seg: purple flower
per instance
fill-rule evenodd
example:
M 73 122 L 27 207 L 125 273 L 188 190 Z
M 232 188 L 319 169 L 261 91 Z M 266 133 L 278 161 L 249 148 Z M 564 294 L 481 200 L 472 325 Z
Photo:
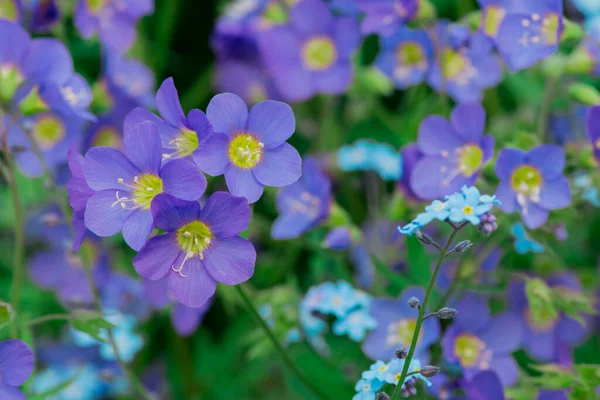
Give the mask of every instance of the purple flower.
M 211 297 L 205 304 L 200 307 L 196 308 L 187 307 L 180 303 L 174 304 L 171 311 L 171 323 L 174 329 L 179 335 L 184 337 L 189 336 L 195 332 L 200 325 L 206 313 L 210 310 L 214 297 Z M 173 299 L 169 294 L 168 281 L 168 277 L 163 278 L 155 281 L 145 279 L 143 283 L 144 291 L 146 297 L 154 309 L 161 309 L 169 305 Z
M 105 58 L 104 69 L 103 83 L 106 87 L 107 91 L 113 100 L 113 109 L 118 108 L 125 108 L 125 111 L 120 110 L 124 117 L 126 113 L 137 106 L 153 107 L 155 102 L 154 97 L 154 86 L 155 78 L 152 70 L 142 63 L 136 60 L 127 57 L 115 52 L 108 52 Z
M 243 100 L 234 94 L 226 93 L 215 96 L 210 102 L 207 108 L 208 119 L 214 128 L 215 133 L 207 137 L 194 154 L 194 159 L 199 167 L 206 173 L 212 176 L 224 175 L 228 188 L 233 195 L 247 198 L 250 204 L 256 202 L 261 196 L 266 185 L 278 187 L 290 185 L 300 178 L 302 161 L 296 149 L 286 142 L 295 130 L 295 120 L 293 112 L 287 104 L 269 100 L 258 104 L 249 111 Z
M 486 12 L 484 12 L 484 31 L 495 39 L 496 46 L 512 72 L 529 67 L 554 53 L 558 50 L 560 38 L 563 30 L 563 8 L 561 0 L 531 1 L 533 2 L 516 1 L 513 5 L 511 0 L 503 8 L 499 1 L 486 1 Z
M 365 16 L 361 26 L 361 30 L 363 34 L 368 34 L 377 33 L 386 36 L 392 35 L 400 29 L 417 14 L 419 7 L 419 0 L 356 0 L 359 10 L 365 13 Z
M 492 371 L 483 371 L 474 376 L 472 379 L 468 380 L 461 379 L 461 386 L 465 393 L 466 397 L 453 397 L 452 400 L 503 400 L 505 399 L 503 387 L 497 375 Z
M 319 167 L 316 161 L 310 157 L 304 159 L 302 179 L 280 190 L 277 196 L 276 206 L 280 215 L 272 225 L 271 236 L 277 240 L 293 239 L 314 227 L 328 218 L 332 201 L 331 188 L 331 182 Z
M 592 320 L 591 317 L 585 316 L 583 324 L 561 313 L 556 317 L 547 313 L 531 309 L 525 293 L 525 283 L 521 280 L 513 280 L 508 287 L 508 309 L 520 316 L 519 323 L 522 327 L 523 332 L 524 348 L 533 358 L 542 362 L 556 362 L 566 364 L 570 364 L 571 351 L 574 346 L 583 342 L 587 338 Z M 558 288 L 567 294 L 571 292 L 577 293 L 582 291 L 581 284 L 574 274 L 564 272 L 555 275 L 546 280 L 547 284 L 554 289 Z M 568 351 L 568 356 L 563 354 Z
M 417 315 L 417 311 L 408 305 L 408 299 L 413 296 L 422 299 L 424 294 L 422 288 L 408 288 L 403 291 L 398 300 L 382 298 L 376 298 L 371 301 L 370 314 L 377 320 L 377 326 L 369 335 L 363 344 L 362 349 L 365 354 L 374 360 L 389 359 L 393 358 L 396 350 L 401 347 L 409 348 L 415 328 Z M 423 322 L 414 357 L 419 359 L 425 363 L 429 360 L 428 348 L 439 339 L 440 333 L 439 320 L 431 318 Z
M 474 294 L 469 294 L 464 297 L 454 306 L 458 311 L 453 323 L 445 333 L 442 342 L 445 357 L 448 362 L 458 364 L 462 367 L 465 378 L 470 380 L 481 371 L 486 370 L 494 371 L 504 386 L 511 386 L 516 383 L 519 375 L 519 368 L 511 353 L 517 349 L 521 343 L 522 337 L 522 330 L 518 314 L 514 312 L 507 312 L 492 316 L 486 299 Z
M 74 117 L 69 118 L 56 113 L 48 112 L 43 112 L 31 117 L 21 117 L 18 124 L 6 116 L 3 122 L 8 129 L 8 143 L 14 153 L 18 167 L 26 176 L 37 177 L 44 175 L 44 169 L 40 160 L 34 151 L 28 138 L 21 128 L 26 129 L 31 138 L 35 141 L 44 159 L 45 164 L 51 171 L 55 171 L 59 166 L 67 161 L 67 151 L 82 132 L 84 120 Z
M 142 284 L 142 280 L 134 278 L 129 275 L 121 273 L 112 273 L 102 289 L 102 304 L 104 308 L 117 311 L 123 314 L 132 315 L 141 318 L 147 317 L 149 309 L 149 305 L 147 300 L 144 295 L 144 289 Z
M 401 155 L 403 162 L 403 174 L 397 185 L 398 190 L 408 199 L 412 201 L 419 201 L 421 200 L 412 189 L 410 185 L 410 179 L 413 171 L 418 162 L 424 155 L 421 151 L 416 143 L 412 143 L 403 147 L 401 151 Z
M 21 340 L 16 339 L 0 342 L 0 374 L 2 378 L 0 385 L 0 397 L 4 400 L 26 400 L 25 396 L 17 387 L 23 385 L 33 371 L 34 365 L 34 355 L 31 349 L 26 343 Z
M 97 192 L 87 201 L 85 209 L 85 224 L 88 229 L 97 235 L 102 237 L 111 236 L 122 230 L 125 241 L 135 250 L 141 249 L 154 226 L 153 218 L 150 209 L 155 196 L 164 192 L 185 200 L 196 200 L 203 194 L 206 187 L 206 180 L 198 168 L 190 160 L 174 160 L 162 166 L 162 147 L 157 126 L 150 122 L 145 122 L 134 126 L 125 131 L 124 153 L 109 147 L 94 147 L 86 153 L 83 168 L 85 178 L 89 187 Z
M 478 104 L 462 104 L 454 108 L 449 121 L 440 116 L 429 116 L 420 125 L 417 143 L 419 150 L 425 155 L 416 162 L 410 174 L 410 187 L 419 198 L 428 199 L 442 198 L 446 195 L 459 191 L 464 184 L 470 186 L 475 183 L 484 164 L 493 154 L 494 146 L 494 138 L 490 135 L 484 136 L 485 118 L 485 110 Z
M 325 249 L 326 248 L 333 250 L 346 250 L 351 246 L 352 242 L 352 233 L 351 229 L 345 226 L 341 226 L 332 229 L 329 231 L 323 240 L 322 245 Z
M 91 147 L 100 146 L 112 147 L 121 150 L 123 149 L 123 135 L 121 129 L 123 122 L 125 116 L 115 109 L 113 112 L 110 112 L 99 117 L 98 120 L 87 128 L 80 147 L 85 151 L 89 150 Z
M 600 106 L 593 106 L 588 109 L 586 119 L 586 129 L 587 135 L 591 143 L 593 151 L 594 156 L 596 161 L 600 163 Z
M 61 11 L 57 0 L 34 0 L 25 3 L 30 20 L 29 24 L 30 28 L 33 32 L 48 32 L 56 25 L 60 22 L 61 16 Z M 8 0 L 9 3 L 14 0 Z
M 0 20 L 5 20 L 16 23 L 20 23 L 23 17 L 23 5 L 21 4 L 21 0 L 6 0 L 1 4 L 0 11 Z
M 7 102 L 11 100 L 20 86 L 25 81 L 25 60 L 31 41 L 28 33 L 19 25 L 0 18 L 0 73 L 2 77 L 2 84 L 0 87 L 0 101 Z M 7 3 L 9 8 L 12 3 Z
M 501 150 L 496 163 L 495 170 L 500 182 L 496 190 L 496 196 L 501 203 L 500 208 L 507 213 L 518 211 L 521 215 L 524 223 L 530 229 L 538 228 L 546 222 L 550 210 L 563 208 L 571 203 L 571 193 L 568 180 L 563 174 L 565 163 L 565 153 L 561 147 L 554 145 L 540 145 L 527 152 L 519 149 L 507 148 Z
M 344 92 L 350 84 L 353 76 L 352 56 L 359 46 L 360 37 L 356 19 L 349 17 L 334 17 L 325 2 L 319 0 L 303 0 L 290 9 L 290 24 L 263 29 L 259 33 L 259 44 L 265 63 L 275 82 L 277 88 L 283 99 L 296 102 L 308 99 L 317 93 L 338 94 Z
M 84 217 L 87 202 L 96 192 L 88 186 L 85 178 L 83 166 L 84 164 L 84 157 L 78 153 L 75 147 L 71 147 L 68 152 L 68 164 L 72 175 L 67 185 L 69 204 L 73 210 L 72 220 L 75 237 L 73 243 L 73 250 L 78 251 L 81 244 L 89 231 L 85 225 Z
M 130 112 L 125 119 L 124 126 L 125 131 L 141 122 L 150 121 L 157 125 L 164 150 L 163 159 L 168 160 L 182 158 L 190 156 L 196 151 L 200 142 L 213 132 L 213 128 L 204 113 L 197 109 L 191 110 L 186 117 L 181 107 L 177 91 L 174 85 L 173 78 L 168 78 L 163 82 L 156 95 L 156 105 L 162 118 L 144 108 L 139 107 Z
M 537 400 L 568 400 L 568 397 L 564 390 L 541 390 L 539 393 Z
M 167 277 L 169 292 L 174 298 L 185 306 L 197 308 L 205 304 L 215 291 L 217 282 L 234 285 L 244 282 L 253 275 L 256 257 L 256 253 L 251 243 L 237 235 L 247 228 L 252 213 L 246 199 L 233 196 L 224 192 L 216 192 L 210 196 L 203 209 L 198 202 L 183 201 L 166 194 L 158 195 L 152 205 L 152 210 L 157 226 L 167 232 L 150 239 L 134 259 L 133 263 L 137 272 L 146 279 L 155 280 Z
M 431 87 L 440 92 L 447 92 L 456 102 L 479 102 L 483 96 L 483 90 L 497 85 L 502 77 L 502 68 L 499 57 L 493 51 L 492 42 L 481 32 L 465 35 L 456 35 L 462 31 L 455 26 L 449 25 L 445 20 L 436 25 L 434 38 L 438 43 L 439 50 L 437 55 L 437 59 L 431 67 L 428 82 Z
M 102 44 L 111 49 L 122 53 L 130 49 L 134 42 L 136 37 L 136 24 L 139 19 L 154 12 L 154 2 L 150 0 L 97 1 L 80 0 L 74 12 L 74 22 L 77 29 L 81 36 L 88 39 L 97 34 Z
M 383 37 L 381 45 L 382 51 L 375 62 L 377 68 L 392 79 L 398 88 L 403 89 L 407 87 L 422 83 L 426 78 L 433 59 L 434 51 L 433 44 L 427 34 L 424 30 L 413 30 L 406 28 L 402 28 L 393 35 L 388 37 Z

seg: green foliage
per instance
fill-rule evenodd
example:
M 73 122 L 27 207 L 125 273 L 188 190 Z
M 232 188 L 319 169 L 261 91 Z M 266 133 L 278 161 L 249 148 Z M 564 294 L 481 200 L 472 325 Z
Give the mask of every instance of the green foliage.
M 596 389 L 600 381 L 600 365 L 580 364 L 574 365 L 572 369 L 556 364 L 546 364 L 533 367 L 543 375 L 532 378 L 532 382 L 544 389 L 553 390 L 566 389 L 570 389 L 569 399 L 574 400 L 593 400 L 597 399 Z
M 105 320 L 99 313 L 85 310 L 78 310 L 73 312 L 72 326 L 77 330 L 87 334 L 98 341 L 107 342 L 106 330 L 114 328 L 116 326 Z

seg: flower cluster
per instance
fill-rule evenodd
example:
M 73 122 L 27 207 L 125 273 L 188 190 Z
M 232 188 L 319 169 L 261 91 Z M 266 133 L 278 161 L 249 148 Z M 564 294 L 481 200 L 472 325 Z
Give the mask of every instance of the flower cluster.
M 388 362 L 377 361 L 370 366 L 369 370 L 362 372 L 362 378 L 357 383 L 355 388 L 358 393 L 353 397 L 353 400 L 374 400 L 378 391 L 386 383 L 394 385 L 398 385 L 402 370 L 406 360 L 395 358 Z M 409 370 L 411 375 L 407 377 L 401 385 L 402 394 L 406 397 L 416 394 L 416 380 L 424 381 L 427 386 L 431 386 L 431 381 L 419 373 L 421 370 L 421 362 L 414 358 L 410 363 Z
M 461 191 L 445 197 L 445 201 L 435 200 L 425 208 L 425 212 L 420 214 L 412 221 L 408 224 L 399 228 L 400 232 L 407 235 L 411 235 L 418 231 L 435 219 L 441 221 L 446 221 L 452 224 L 459 224 L 468 223 L 479 226 L 482 216 L 490 211 L 493 205 L 501 205 L 495 196 L 481 195 L 478 189 L 474 187 L 463 186 Z
M 337 157 L 337 162 L 340 168 L 344 171 L 354 171 L 358 170 L 363 171 L 375 171 L 383 180 L 397 180 L 401 178 L 402 174 L 402 159 L 400 154 L 388 145 L 359 140 L 351 145 L 343 146 L 338 150 Z

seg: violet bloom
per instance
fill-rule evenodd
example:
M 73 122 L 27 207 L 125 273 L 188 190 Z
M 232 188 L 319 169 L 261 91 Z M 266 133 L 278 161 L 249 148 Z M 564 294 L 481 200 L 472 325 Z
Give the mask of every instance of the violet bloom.
M 306 100 L 318 93 L 335 94 L 343 93 L 349 86 L 353 77 L 352 58 L 360 43 L 360 35 L 356 20 L 350 17 L 335 17 L 324 2 L 320 0 L 304 0 L 297 3 L 290 9 L 290 24 L 263 29 L 259 34 L 259 45 L 266 65 L 275 82 L 277 88 L 283 99 L 295 102 Z
M 474 376 L 472 379 L 468 380 L 461 379 L 461 386 L 467 397 L 453 397 L 452 400 L 503 400 L 505 399 L 503 387 L 497 375 L 492 371 L 483 371 Z
M 130 112 L 125 119 L 124 130 L 145 121 L 150 121 L 157 125 L 162 142 L 164 160 L 172 160 L 191 156 L 196 150 L 200 142 L 213 132 L 213 128 L 204 113 L 198 109 L 191 110 L 186 117 L 180 104 L 178 94 L 174 84 L 173 78 L 168 78 L 161 85 L 157 92 L 155 101 L 161 117 L 144 108 L 139 107 Z
M 104 308 L 117 311 L 123 314 L 130 315 L 140 318 L 144 318 L 148 315 L 149 309 L 149 304 L 145 296 L 142 280 L 123 273 L 112 273 L 106 283 L 102 288 L 101 294 L 102 296 L 102 304 Z
M 212 297 L 203 305 L 197 308 L 188 307 L 176 301 L 171 310 L 171 324 L 178 335 L 185 337 L 192 335 L 200 325 L 206 313 L 210 310 L 214 297 Z M 144 279 L 143 286 L 146 299 L 149 301 L 151 307 L 158 310 L 167 307 L 174 301 L 173 297 L 169 294 L 168 277 L 163 278 L 155 281 Z
M 303 174 L 300 180 L 280 190 L 277 196 L 276 205 L 279 216 L 272 225 L 271 236 L 277 240 L 293 239 L 297 237 L 311 229 L 328 218 L 332 201 L 331 186 L 331 181 L 319 167 L 316 161 L 310 157 L 306 157 L 303 163 Z
M 381 44 L 382 50 L 375 63 L 378 69 L 393 80 L 397 88 L 404 89 L 408 87 L 422 83 L 426 78 L 433 60 L 434 50 L 433 44 L 427 34 L 424 30 L 403 28 L 398 31 L 392 36 L 381 38 Z
M 539 393 L 537 400 L 568 400 L 568 396 L 564 390 L 541 390 Z
M 403 162 L 403 174 L 401 178 L 398 182 L 397 189 L 408 199 L 412 201 L 422 201 L 412 189 L 410 185 L 410 179 L 413 171 L 418 162 L 424 155 L 421 151 L 416 143 L 412 143 L 405 146 L 401 149 L 401 155 Z
M 563 172 L 565 165 L 565 153 L 561 147 L 554 145 L 540 145 L 527 152 L 519 149 L 507 148 L 501 150 L 496 163 L 495 170 L 500 182 L 496 190 L 497 199 L 501 202 L 500 208 L 507 213 L 519 211 L 525 225 L 531 229 L 538 228 L 546 222 L 550 210 L 560 209 L 569 205 L 571 201 L 571 193 L 569 183 Z
M 463 104 L 455 107 L 448 121 L 441 116 L 433 115 L 426 118 L 420 125 L 417 143 L 419 149 L 424 155 L 416 164 L 410 174 L 410 185 L 415 194 L 420 198 L 427 199 L 436 199 L 457 191 L 464 185 L 471 186 L 475 183 L 484 164 L 493 154 L 494 148 L 494 138 L 490 135 L 484 135 L 486 113 L 482 106 L 478 104 Z
M 86 39 L 88 39 L 98 34 L 100 40 L 106 47 L 123 53 L 130 49 L 134 42 L 136 37 L 136 24 L 139 19 L 154 12 L 154 2 L 150 0 L 93 1 L 85 0 L 80 0 L 76 7 L 74 14 L 74 23 L 80 35 Z
M 452 325 L 444 334 L 442 345 L 447 362 L 461 365 L 465 378 L 470 380 L 481 371 L 488 370 L 494 371 L 498 375 L 503 386 L 511 386 L 515 384 L 519 376 L 519 368 L 511 353 L 518 348 L 522 340 L 522 330 L 518 314 L 514 312 L 506 312 L 492 316 L 486 299 L 474 294 L 469 294 L 459 300 L 453 308 L 459 310 Z
M 71 177 L 67 184 L 69 204 L 73 210 L 72 220 L 74 233 L 73 250 L 78 251 L 81 244 L 89 231 L 85 225 L 84 217 L 87 201 L 97 192 L 89 187 L 85 178 L 83 166 L 84 164 L 84 157 L 78 153 L 75 147 L 71 147 L 68 152 L 68 163 L 71 174 Z
M 0 342 L 0 373 L 2 378 L 0 384 L 0 397 L 4 400 L 26 400 L 25 396 L 18 387 L 24 384 L 32 372 L 34 367 L 34 355 L 32 350 L 26 343 L 21 340 L 16 339 Z
M 5 20 L 16 23 L 20 23 L 23 17 L 23 5 L 21 4 L 21 0 L 4 0 L 0 5 L 0 20 Z
M 286 142 L 295 131 L 295 119 L 292 109 L 285 103 L 269 100 L 257 104 L 248 112 L 247 106 L 241 98 L 231 93 L 216 95 L 210 102 L 207 108 L 207 116 L 214 129 L 215 133 L 208 136 L 193 155 L 196 164 L 206 173 L 212 176 L 224 175 L 229 191 L 236 196 L 246 197 L 250 203 L 256 202 L 261 196 L 265 186 L 283 187 L 292 184 L 300 178 L 302 160 L 296 149 Z
M 31 41 L 29 34 L 19 25 L 0 18 L 0 76 L 2 76 L 2 85 L 0 85 L 0 102 L 8 102 L 12 100 L 17 90 L 25 79 L 25 60 Z
M 124 153 L 109 147 L 94 147 L 87 152 L 84 161 L 83 169 L 86 181 L 89 187 L 97 192 L 87 201 L 85 209 L 85 226 L 96 235 L 103 237 L 111 236 L 121 231 L 127 244 L 135 250 L 141 249 L 154 226 L 153 218 L 150 209 L 154 196 L 164 192 L 185 200 L 196 200 L 203 194 L 206 187 L 206 179 L 197 167 L 189 160 L 175 160 L 162 166 L 162 147 L 157 126 L 150 122 L 145 122 L 134 126 L 125 132 Z
M 529 67 L 554 53 L 558 50 L 561 36 L 564 28 L 563 17 L 563 6 L 561 0 L 532 1 L 532 2 L 508 0 L 502 1 L 479 1 L 485 3 L 484 20 L 484 32 L 494 38 L 495 44 L 511 72 Z
M 377 326 L 369 335 L 363 344 L 362 349 L 365 354 L 375 360 L 392 359 L 396 350 L 402 347 L 409 348 L 411 343 L 417 320 L 417 310 L 412 308 L 408 304 L 408 299 L 414 296 L 422 300 L 424 295 L 423 288 L 412 288 L 404 289 L 398 299 L 376 298 L 372 300 L 369 312 L 377 321 Z M 423 322 L 414 357 L 426 363 L 429 359 L 428 348 L 439 339 L 440 333 L 439 321 L 434 318 L 429 318 Z
M 586 119 L 586 132 L 591 144 L 593 151 L 594 156 L 597 161 L 600 162 L 600 106 L 593 106 L 588 109 Z
M 105 59 L 103 80 L 106 90 L 112 101 L 113 109 L 118 108 L 123 108 L 127 110 L 120 111 L 125 114 L 137 106 L 152 107 L 155 105 L 154 92 L 155 78 L 152 70 L 141 62 L 130 58 L 115 52 L 107 52 Z
M 508 306 L 510 310 L 520 316 L 519 323 L 522 327 L 523 332 L 524 348 L 530 356 L 541 362 L 552 362 L 566 364 L 571 364 L 572 351 L 573 347 L 584 342 L 589 333 L 592 320 L 590 316 L 585 316 L 583 324 L 561 313 L 556 317 L 547 313 L 532 310 L 527 299 L 525 291 L 525 283 L 521 280 L 515 280 L 508 285 Z M 551 287 L 563 291 L 567 294 L 573 292 L 578 293 L 582 292 L 582 287 L 577 277 L 573 274 L 564 272 L 553 276 L 546 280 L 547 284 Z
M 361 28 L 362 34 L 370 34 L 375 33 L 387 36 L 394 34 L 400 29 L 409 21 L 416 16 L 419 8 L 419 0 L 356 0 L 356 4 L 359 10 L 365 13 Z
M 438 42 L 439 51 L 436 60 L 431 67 L 428 82 L 431 87 L 440 92 L 446 92 L 456 101 L 460 103 L 481 101 L 484 89 L 496 86 L 502 79 L 502 66 L 499 58 L 493 51 L 493 44 L 483 33 L 479 32 L 472 34 L 463 31 L 459 26 L 449 25 L 445 20 L 436 25 L 434 40 Z M 462 32 L 457 37 L 456 32 Z
M 210 196 L 203 209 L 198 202 L 180 200 L 167 194 L 158 195 L 152 205 L 152 210 L 157 226 L 167 232 L 150 239 L 133 260 L 133 264 L 137 272 L 146 279 L 157 280 L 167 277 L 169 292 L 176 300 L 188 307 L 199 308 L 215 293 L 217 282 L 234 285 L 244 282 L 253 275 L 256 257 L 255 249 L 249 241 L 238 235 L 248 227 L 251 213 L 247 200 L 224 192 L 216 192 Z

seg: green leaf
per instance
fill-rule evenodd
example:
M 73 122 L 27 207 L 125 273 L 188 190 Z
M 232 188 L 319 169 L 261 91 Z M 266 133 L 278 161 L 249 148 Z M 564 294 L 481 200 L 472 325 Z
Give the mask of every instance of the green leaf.
M 413 283 L 423 287 L 427 286 L 431 277 L 431 261 L 425 250 L 424 245 L 414 236 L 409 236 L 407 239 L 407 248 L 409 268 L 409 278 Z
M 600 380 L 600 365 L 584 364 L 575 364 L 573 368 L 579 375 L 582 382 L 590 386 L 596 386 Z
M 106 334 L 104 330 L 107 329 L 111 329 L 115 327 L 114 325 L 104 319 L 102 315 L 95 312 L 83 310 L 78 310 L 73 313 L 74 317 L 72 324 L 74 328 L 89 335 L 95 339 L 102 342 L 107 342 Z
M 0 329 L 10 324 L 14 318 L 14 311 L 11 305 L 8 303 L 0 301 Z
M 78 378 L 85 367 L 81 367 L 72 377 L 45 391 L 40 393 L 33 394 L 29 396 L 29 400 L 44 400 L 53 396 L 57 395 L 64 390 L 69 386 Z

